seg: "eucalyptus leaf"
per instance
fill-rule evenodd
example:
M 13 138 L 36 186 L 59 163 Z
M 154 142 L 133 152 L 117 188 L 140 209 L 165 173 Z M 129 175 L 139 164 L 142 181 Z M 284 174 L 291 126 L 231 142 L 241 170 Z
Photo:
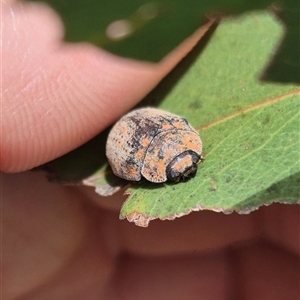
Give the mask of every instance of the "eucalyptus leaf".
M 206 209 L 215 211 L 247 213 L 261 206 L 276 202 L 295 204 L 299 201 L 300 172 L 299 159 L 300 140 L 299 121 L 300 90 L 298 85 L 286 84 L 260 83 L 257 78 L 267 59 L 278 45 L 284 34 L 284 30 L 272 14 L 265 12 L 256 12 L 236 18 L 230 18 L 220 24 L 207 43 L 199 44 L 142 102 L 141 106 L 151 105 L 185 117 L 200 133 L 204 146 L 205 161 L 198 166 L 198 172 L 195 178 L 185 183 L 173 184 L 155 184 L 148 182 L 133 185 L 125 192 L 129 195 L 121 210 L 120 218 L 135 222 L 138 226 L 147 226 L 152 219 L 172 219 L 183 216 L 191 212 Z M 111 179 L 112 175 L 103 158 L 97 169 L 93 169 L 83 180 L 88 185 L 92 185 L 97 189 L 110 184 L 115 188 L 117 183 Z M 85 164 L 89 165 L 89 152 L 96 153 L 98 149 L 81 153 L 75 161 L 86 160 Z M 60 173 L 59 164 L 55 164 L 58 178 Z M 104 148 L 104 139 L 97 146 Z
M 240 14 L 253 10 L 266 9 L 271 6 L 286 27 L 286 37 L 283 41 L 283 45 L 272 62 L 268 56 L 266 62 L 270 62 L 270 69 L 266 70 L 261 78 L 265 80 L 284 82 L 300 82 L 300 69 L 299 54 L 300 19 L 299 4 L 297 0 L 282 0 L 276 2 L 276 7 L 271 0 L 242 0 L 238 1 L 232 0 L 213 0 L 209 1 L 189 0 L 158 0 L 154 1 L 142 0 L 121 1 L 117 0 L 43 0 L 58 12 L 65 26 L 65 40 L 71 42 L 88 42 L 108 50 L 115 54 L 142 60 L 158 61 L 203 24 L 210 18 Z
M 207 209 L 217 211 L 247 213 L 261 206 L 277 201 L 293 204 L 299 202 L 300 170 L 299 160 L 300 138 L 299 125 L 300 91 L 298 86 L 292 85 L 260 84 L 256 79 L 257 73 L 280 39 L 283 33 L 282 29 L 271 15 L 263 14 L 250 14 L 241 18 L 228 20 L 220 25 L 207 46 L 173 88 L 167 94 L 164 88 L 177 78 L 187 62 L 181 64 L 151 93 L 151 97 L 159 100 L 161 93 L 166 96 L 157 104 L 161 108 L 184 116 L 199 130 L 204 146 L 205 161 L 199 165 L 197 177 L 186 183 L 154 185 L 150 183 L 134 185 L 126 191 L 129 197 L 121 209 L 120 218 L 126 218 L 140 226 L 147 226 L 152 219 L 173 219 L 198 210 Z

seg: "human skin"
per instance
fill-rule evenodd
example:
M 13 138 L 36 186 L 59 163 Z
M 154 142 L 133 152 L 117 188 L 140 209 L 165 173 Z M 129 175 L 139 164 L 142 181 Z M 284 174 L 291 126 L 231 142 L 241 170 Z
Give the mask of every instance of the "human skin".
M 226 215 L 206 211 L 194 213 L 174 221 L 153 221 L 147 229 L 137 227 L 129 222 L 118 220 L 119 207 L 125 198 L 119 193 L 110 198 L 101 198 L 89 187 L 64 187 L 47 182 L 43 174 L 27 171 L 70 151 L 92 138 L 141 100 L 174 66 L 191 48 L 201 33 L 201 29 L 158 64 L 144 63 L 118 57 L 87 44 L 67 44 L 62 42 L 63 28 L 58 16 L 44 5 L 4 1 L 2 5 L 3 39 L 2 54 L 1 155 L 2 257 L 1 272 L 2 278 L 1 299 L 35 300 L 42 299 L 85 300 L 104 299 L 112 300 L 135 299 L 273 299 L 299 299 L 299 206 L 273 205 L 247 215 Z

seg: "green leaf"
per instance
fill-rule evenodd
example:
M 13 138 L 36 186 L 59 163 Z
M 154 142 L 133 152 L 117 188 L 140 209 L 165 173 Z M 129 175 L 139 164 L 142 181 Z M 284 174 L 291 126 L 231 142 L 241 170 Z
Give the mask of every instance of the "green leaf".
M 127 218 L 141 226 L 147 226 L 149 221 L 153 219 L 173 219 L 196 210 L 207 209 L 217 211 L 230 212 L 234 210 L 240 212 L 248 212 L 272 201 L 282 201 L 296 204 L 299 198 L 300 179 L 299 174 L 299 116 L 300 96 L 292 93 L 274 99 L 268 100 L 238 112 L 227 118 L 219 120 L 200 131 L 205 147 L 205 162 L 200 165 L 197 177 L 184 184 L 163 184 L 158 187 L 145 183 L 141 186 L 132 186 L 127 192 L 130 196 L 123 206 L 121 212 L 121 218 Z
M 115 54 L 142 60 L 158 61 L 198 28 L 210 17 L 234 14 L 240 14 L 250 10 L 266 9 L 274 3 L 270 0 L 254 0 L 250 1 L 220 0 L 203 1 L 195 0 L 179 0 L 175 1 L 167 0 L 152 1 L 146 0 L 132 0 L 128 1 L 110 0 L 44 0 L 59 13 L 65 26 L 65 39 L 70 42 L 89 42 L 105 49 Z M 280 9 L 278 14 L 287 27 L 287 35 L 282 48 L 267 72 L 262 76 L 266 80 L 273 80 L 285 82 L 299 82 L 299 47 L 294 47 L 296 42 L 299 46 L 300 26 L 299 21 L 300 17 L 298 1 L 292 0 L 281 0 L 276 4 Z M 30 2 L 39 0 L 26 0 Z
M 236 211 L 244 213 L 275 201 L 295 203 L 299 200 L 300 171 L 299 164 L 299 114 L 300 86 L 279 84 L 261 83 L 257 80 L 257 75 L 283 35 L 283 29 L 271 14 L 261 12 L 226 20 L 216 30 L 208 42 L 204 40 L 153 90 L 141 104 L 155 106 L 183 116 L 199 131 L 204 145 L 204 153 L 205 161 L 199 165 L 197 176 L 188 182 L 176 184 L 155 184 L 146 182 L 134 185 L 127 190 L 129 196 L 121 210 L 120 217 L 133 221 L 140 226 L 147 226 L 152 219 L 173 219 L 197 210 L 204 209 L 227 212 Z M 102 163 L 84 179 L 85 184 L 92 185 L 99 189 L 103 185 L 110 186 L 109 172 L 106 165 Z M 84 160 L 86 165 L 92 165 L 89 161 L 90 154 L 80 152 L 80 157 L 76 157 L 76 162 Z M 104 140 L 96 145 L 104 147 Z M 56 163 L 56 170 L 60 174 L 59 165 Z M 100 149 L 90 150 L 93 154 Z M 68 160 L 70 166 L 73 160 Z
M 227 212 L 236 211 L 245 213 L 274 201 L 281 201 L 295 204 L 299 198 L 300 173 L 299 158 L 300 137 L 299 132 L 299 90 L 296 86 L 290 85 L 260 84 L 255 78 L 261 66 L 280 38 L 282 30 L 269 14 L 252 14 L 239 19 L 228 20 L 218 27 L 208 46 L 190 67 L 187 72 L 168 93 L 164 90 L 178 75 L 188 64 L 188 59 L 179 66 L 150 96 L 155 99 L 159 99 L 160 95 L 167 94 L 158 106 L 163 109 L 182 115 L 188 119 L 194 127 L 198 128 L 204 145 L 204 163 L 199 164 L 197 177 L 186 183 L 153 185 L 149 183 L 134 185 L 127 191 L 129 197 L 122 207 L 120 218 L 126 218 L 140 226 L 147 226 L 152 219 L 173 219 L 197 210 L 204 209 Z

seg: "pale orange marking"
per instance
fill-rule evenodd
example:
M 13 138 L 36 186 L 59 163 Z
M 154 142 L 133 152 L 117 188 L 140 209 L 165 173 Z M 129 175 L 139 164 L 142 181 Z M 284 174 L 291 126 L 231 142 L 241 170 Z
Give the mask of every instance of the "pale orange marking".
M 164 123 L 162 126 L 162 130 L 164 131 L 173 129 L 174 128 L 173 125 L 172 125 L 168 123 Z
M 201 144 L 199 136 L 194 133 L 191 133 L 187 134 L 183 134 L 182 141 L 184 145 L 185 145 L 187 149 L 192 150 L 198 153 L 201 152 Z
M 138 159 L 143 159 L 145 154 L 145 153 L 144 149 L 139 149 L 135 154 L 134 156 Z
M 174 164 L 173 169 L 181 173 L 183 172 L 186 167 L 187 166 L 191 166 L 192 164 L 192 160 L 190 155 L 188 155 L 183 158 L 179 160 Z
M 124 174 L 131 178 L 136 178 L 138 176 L 138 172 L 132 167 L 127 166 L 123 169 L 125 169 L 124 172 L 125 170 Z
M 183 123 L 179 121 L 178 122 L 174 122 L 173 125 L 175 128 L 180 129 L 184 129 L 185 128 Z
M 140 142 L 143 147 L 148 147 L 149 143 L 150 145 L 150 139 L 148 137 L 144 137 L 146 138 L 143 138 Z

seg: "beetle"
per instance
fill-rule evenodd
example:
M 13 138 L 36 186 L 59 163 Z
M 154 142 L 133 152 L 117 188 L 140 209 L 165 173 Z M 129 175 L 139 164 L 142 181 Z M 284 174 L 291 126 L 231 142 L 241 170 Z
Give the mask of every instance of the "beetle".
M 197 164 L 203 160 L 201 155 L 202 151 L 202 142 L 198 133 L 189 123 L 186 119 L 177 115 L 157 109 L 148 107 L 134 110 L 125 115 L 114 125 L 109 134 L 106 145 L 106 156 L 114 174 L 117 176 L 130 181 L 139 181 L 144 178 L 151 182 L 157 183 L 161 183 L 168 180 L 174 182 L 186 181 L 195 176 L 197 171 Z

